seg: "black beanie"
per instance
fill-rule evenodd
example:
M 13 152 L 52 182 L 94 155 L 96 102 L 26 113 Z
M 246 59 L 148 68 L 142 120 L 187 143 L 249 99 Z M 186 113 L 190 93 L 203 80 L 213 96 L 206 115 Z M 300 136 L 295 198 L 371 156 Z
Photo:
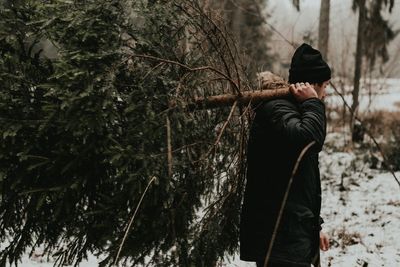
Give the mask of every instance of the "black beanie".
M 320 52 L 307 44 L 303 43 L 300 47 L 297 48 L 292 58 L 291 64 L 289 72 L 289 83 L 303 82 L 316 83 L 321 83 L 330 79 L 331 77 L 331 70 L 327 63 L 323 60 Z

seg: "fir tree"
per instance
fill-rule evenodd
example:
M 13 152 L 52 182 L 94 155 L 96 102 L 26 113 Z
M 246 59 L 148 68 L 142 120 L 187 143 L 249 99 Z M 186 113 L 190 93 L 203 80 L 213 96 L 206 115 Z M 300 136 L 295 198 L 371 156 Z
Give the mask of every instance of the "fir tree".
M 244 108 L 189 111 L 184 104 L 193 97 L 240 91 L 249 87 L 237 58 L 232 40 L 224 33 L 222 23 L 196 1 L 128 1 L 118 0 L 56 1 L 21 1 L 3 1 L 0 13 L 0 137 L 0 241 L 5 244 L 0 254 L 0 266 L 18 262 L 23 254 L 44 245 L 46 255 L 55 257 L 59 266 L 66 263 L 78 265 L 90 253 L 100 256 L 103 266 L 124 261 L 136 265 L 149 261 L 158 266 L 212 266 L 227 253 L 234 253 L 238 244 L 238 219 L 243 186 L 244 160 L 247 120 Z M 47 55 L 42 43 L 52 44 L 53 56 Z M 137 210 L 131 228 L 126 228 Z

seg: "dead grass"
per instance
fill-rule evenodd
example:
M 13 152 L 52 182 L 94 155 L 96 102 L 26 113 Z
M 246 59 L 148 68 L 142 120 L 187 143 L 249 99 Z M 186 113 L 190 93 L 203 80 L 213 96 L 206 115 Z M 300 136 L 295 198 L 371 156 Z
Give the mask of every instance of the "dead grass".
M 342 249 L 347 248 L 345 247 L 353 245 L 357 244 L 362 243 L 361 237 L 360 233 L 356 232 L 348 232 L 346 228 L 343 227 L 343 228 L 339 230 L 337 234 L 339 239 L 340 239 L 340 245 Z

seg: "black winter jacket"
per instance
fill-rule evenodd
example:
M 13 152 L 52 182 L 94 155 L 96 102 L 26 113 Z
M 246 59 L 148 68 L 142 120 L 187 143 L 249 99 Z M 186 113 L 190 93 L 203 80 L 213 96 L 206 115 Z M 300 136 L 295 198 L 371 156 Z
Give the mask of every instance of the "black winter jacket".
M 321 198 L 321 192 L 318 155 L 322 148 L 326 133 L 325 105 L 319 98 L 312 98 L 298 104 L 292 96 L 284 99 L 279 99 L 265 102 L 256 108 L 256 114 L 250 132 L 247 161 L 247 180 L 241 213 L 240 232 L 240 259 L 247 261 L 259 261 L 264 259 L 272 234 L 284 193 L 296 161 L 302 149 L 313 140 L 317 142 L 304 156 L 295 175 L 271 255 L 271 261 L 289 261 L 310 264 L 312 256 L 319 250 L 319 236 L 320 224 L 324 221 L 320 218 Z

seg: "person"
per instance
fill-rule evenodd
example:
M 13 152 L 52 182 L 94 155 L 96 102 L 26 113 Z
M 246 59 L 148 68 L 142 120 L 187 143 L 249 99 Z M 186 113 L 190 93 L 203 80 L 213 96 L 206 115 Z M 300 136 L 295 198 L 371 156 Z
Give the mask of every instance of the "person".
M 240 259 L 246 261 L 255 261 L 258 266 L 264 266 L 264 261 L 271 242 L 272 236 L 284 195 L 295 164 L 303 148 L 314 141 L 301 160 L 293 179 L 274 241 L 268 263 L 269 267 L 281 266 L 296 267 L 313 265 L 318 267 L 320 249 L 327 250 L 329 246 L 328 236 L 321 231 L 323 221 L 320 216 L 321 202 L 321 190 L 318 155 L 322 149 L 326 133 L 326 121 L 324 101 L 325 89 L 331 79 L 331 69 L 323 59 L 319 51 L 306 44 L 302 44 L 293 55 L 289 72 L 290 96 L 264 102 L 255 107 L 255 116 L 251 126 L 248 143 L 247 158 L 247 170 L 245 191 L 240 217 Z

